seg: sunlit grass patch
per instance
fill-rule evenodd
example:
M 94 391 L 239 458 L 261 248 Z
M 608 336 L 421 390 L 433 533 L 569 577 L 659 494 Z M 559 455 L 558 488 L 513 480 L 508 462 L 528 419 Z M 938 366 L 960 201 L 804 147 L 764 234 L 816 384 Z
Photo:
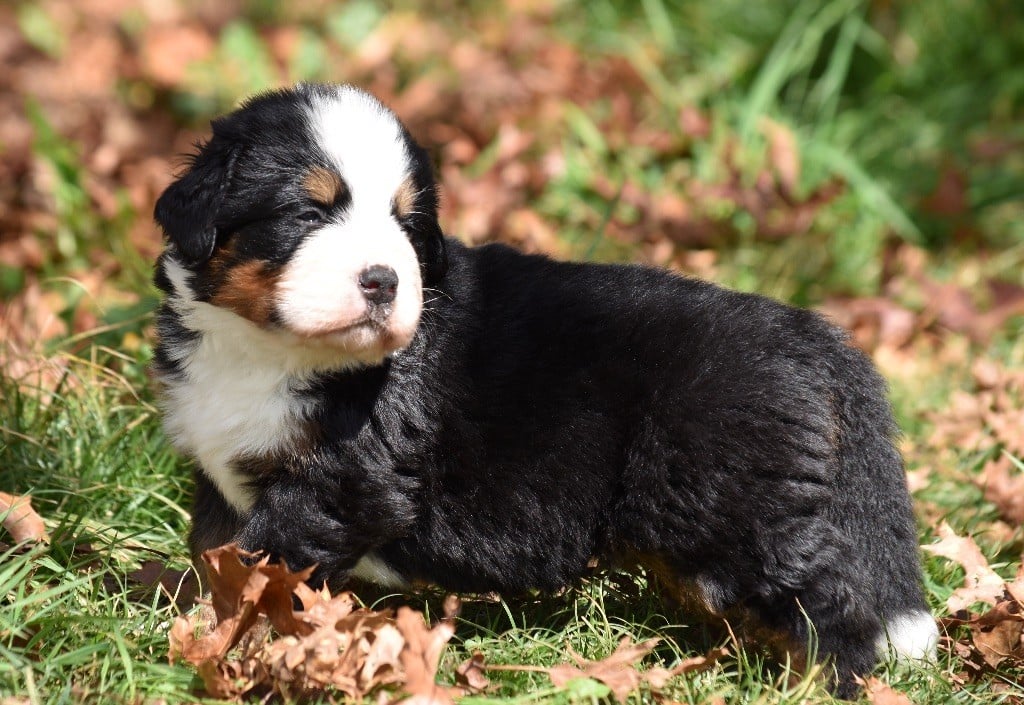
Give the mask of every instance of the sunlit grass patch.
M 93 360 L 69 356 L 36 360 L 42 372 L 2 378 L 0 393 L 0 486 L 13 493 L 30 494 L 37 510 L 45 519 L 52 543 L 24 549 L 9 548 L 0 560 L 0 692 L 27 694 L 35 702 L 89 701 L 101 694 L 111 702 L 184 694 L 193 674 L 166 666 L 166 630 L 176 609 L 166 595 L 155 589 L 143 589 L 128 576 L 145 561 L 157 560 L 182 569 L 187 561 L 183 540 L 188 518 L 187 471 L 166 445 L 152 406 L 139 396 L 139 376 L 130 380 L 110 368 L 111 358 L 93 347 Z

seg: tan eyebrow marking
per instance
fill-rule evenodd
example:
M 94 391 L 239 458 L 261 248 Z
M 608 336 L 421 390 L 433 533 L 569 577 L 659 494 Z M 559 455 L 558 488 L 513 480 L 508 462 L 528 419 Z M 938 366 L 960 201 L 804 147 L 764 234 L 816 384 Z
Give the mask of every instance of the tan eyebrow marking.
M 324 167 L 314 166 L 305 176 L 303 185 L 313 200 L 326 206 L 332 205 L 346 192 L 347 188 L 340 175 Z
M 396 215 L 403 217 L 409 214 L 414 210 L 416 197 L 418 192 L 411 176 L 408 176 L 396 190 L 393 201 L 393 205 Z

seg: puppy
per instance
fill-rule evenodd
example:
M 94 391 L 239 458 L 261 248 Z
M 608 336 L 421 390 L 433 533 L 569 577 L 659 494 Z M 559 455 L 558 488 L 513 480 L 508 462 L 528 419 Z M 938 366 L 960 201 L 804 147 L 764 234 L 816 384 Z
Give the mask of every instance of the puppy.
M 553 590 L 584 574 L 591 559 L 647 567 L 715 614 L 748 614 L 798 650 L 812 641 L 836 668 L 838 694 L 855 694 L 854 676 L 868 673 L 888 644 L 902 657 L 928 657 L 938 636 L 922 593 L 914 521 L 883 382 L 865 357 L 848 345 L 845 334 L 813 313 L 648 267 L 555 262 L 495 244 L 471 249 L 444 237 L 437 221 L 437 193 L 428 156 L 391 112 L 370 96 L 348 86 L 302 85 L 253 98 L 214 125 L 184 174 L 161 195 L 154 213 L 169 242 L 157 265 L 156 282 L 166 295 L 157 317 L 159 341 L 154 362 L 168 434 L 197 463 L 192 553 L 230 542 L 284 559 L 295 570 L 316 564 L 315 583 L 342 584 L 352 576 L 397 588 L 422 581 L 459 591 Z

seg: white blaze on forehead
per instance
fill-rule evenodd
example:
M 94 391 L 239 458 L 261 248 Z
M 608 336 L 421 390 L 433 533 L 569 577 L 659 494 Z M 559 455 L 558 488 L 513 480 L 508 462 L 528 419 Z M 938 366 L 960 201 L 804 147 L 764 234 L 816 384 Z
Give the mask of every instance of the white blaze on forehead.
M 317 96 L 313 101 L 311 124 L 318 145 L 334 163 L 349 189 L 355 207 L 386 207 L 389 214 L 395 193 L 409 173 L 410 161 L 401 127 L 394 115 L 376 99 L 350 86 L 342 86 L 332 96 Z

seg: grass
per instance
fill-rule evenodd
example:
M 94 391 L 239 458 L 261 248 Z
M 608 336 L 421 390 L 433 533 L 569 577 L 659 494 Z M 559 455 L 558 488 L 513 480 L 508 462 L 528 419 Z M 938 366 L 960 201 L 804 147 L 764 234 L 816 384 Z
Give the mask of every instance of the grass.
M 821 208 L 805 231 L 767 242 L 750 213 L 732 200 L 701 204 L 716 236 L 698 247 L 714 251 L 713 276 L 721 283 L 812 306 L 833 295 L 880 295 L 886 254 L 902 242 L 926 247 L 929 274 L 942 281 L 1024 283 L 1024 162 L 1010 151 L 997 159 L 979 158 L 979 144 L 1021 144 L 1024 37 L 1011 19 L 1020 15 L 1010 0 L 991 2 L 869 3 L 858 0 L 781 0 L 771 3 L 595 0 L 582 7 L 554 3 L 547 24 L 588 61 L 622 57 L 643 81 L 629 96 L 637 108 L 636 124 L 617 124 L 612 97 L 559 106 L 559 121 L 525 123 L 541 142 L 524 157 L 539 160 L 556 147 L 566 164 L 528 204 L 555 227 L 569 255 L 593 259 L 633 259 L 649 231 L 626 186 L 647 193 L 670 192 L 691 181 L 717 183 L 729 174 L 728 152 L 734 154 L 744 188 L 770 163 L 761 121 L 766 115 L 793 133 L 801 159 L 798 196 L 838 176 L 848 185 L 839 198 Z M 179 607 L 134 577 L 147 560 L 185 569 L 191 469 L 167 445 L 146 379 L 148 313 L 155 299 L 129 233 L 149 212 L 134 209 L 121 188 L 115 213 L 99 214 L 86 189 L 87 160 L 75 140 L 61 134 L 30 95 L 26 106 L 34 130 L 33 157 L 55 175 L 49 190 L 56 226 L 38 233 L 46 257 L 36 272 L 0 264 L 0 302 L 12 303 L 32 279 L 65 302 L 58 314 L 69 326 L 83 309 L 99 310 L 94 329 L 23 352 L 0 340 L 0 359 L 21 357 L 39 372 L 8 364 L 0 380 L 0 491 L 30 493 L 53 538 L 49 545 L 0 551 L 0 694 L 19 704 L 195 702 L 193 670 L 167 664 L 167 631 Z M 621 636 L 665 638 L 648 662 L 667 664 L 729 641 L 728 635 L 691 622 L 618 575 L 590 580 L 558 596 L 503 602 L 466 602 L 457 634 L 442 663 L 441 678 L 451 683 L 455 666 L 477 650 L 491 663 L 552 665 L 566 660 L 566 646 L 591 659 L 609 654 Z M 157 89 L 127 75 L 118 88 L 125 96 L 142 95 L 186 125 L 200 126 L 246 93 L 272 85 L 278 75 L 264 30 L 294 25 L 300 48 L 284 71 L 288 79 L 344 79 L 347 58 L 388 14 L 377 4 L 362 0 L 288 9 L 273 3 L 251 2 L 219 32 L 213 56 L 191 67 L 180 86 Z M 996 512 L 971 482 L 991 449 L 935 455 L 920 449 L 932 426 L 924 412 L 944 408 L 953 389 L 969 388 L 969 362 L 983 356 L 1011 367 L 1024 364 L 1024 323 L 1016 318 L 985 347 L 955 339 L 963 354 L 945 357 L 923 346 L 914 350 L 915 366 L 891 372 L 894 403 L 910 444 L 909 466 L 936 465 L 928 485 L 920 491 L 922 540 L 927 542 L 940 518 L 974 534 L 1001 574 L 1011 576 L 1020 555 L 1020 529 L 1010 542 L 990 532 Z M 815 703 L 831 701 L 812 678 L 796 678 L 758 652 L 741 650 L 706 673 L 676 680 L 668 694 L 675 702 Z M 935 667 L 915 670 L 884 666 L 878 674 L 917 703 L 1002 702 L 992 680 L 953 689 L 957 660 L 946 654 Z M 608 694 L 589 682 L 558 690 L 539 673 L 495 671 L 488 695 L 463 698 L 465 704 L 605 702 Z M 485 45 L 507 18 L 486 3 L 437 3 L 452 25 L 465 24 L 461 39 Z M 68 44 L 43 5 L 18 2 L 18 25 L 38 51 L 60 58 Z M 129 295 L 128 302 L 91 301 L 74 282 L 93 264 L 98 248 L 120 264 L 108 288 Z M 460 79 L 440 56 L 423 63 L 398 54 L 393 62 L 400 84 L 428 74 L 445 90 L 461 90 Z M 963 209 L 944 216 L 925 205 L 944 171 L 965 176 Z M 936 611 L 964 575 L 947 561 L 928 557 L 926 585 Z M 679 110 L 694 106 L 710 121 L 707 138 L 688 137 L 679 126 Z M 674 147 L 663 152 L 631 139 L 644 130 L 671 135 Z M 485 149 L 466 172 L 484 178 L 496 149 Z M 436 595 L 406 598 L 437 612 Z M 892 294 L 913 309 L 921 291 Z M 118 30 L 130 35 L 142 29 L 129 17 Z M 617 195 L 609 199 L 595 177 L 611 182 Z M 411 3 L 398 3 L 397 12 L 416 13 Z
M 31 702 L 89 702 L 101 695 L 108 702 L 132 702 L 141 696 L 185 698 L 192 674 L 166 666 L 167 629 L 174 612 L 157 594 L 138 596 L 127 575 L 144 561 L 156 559 L 182 568 L 187 561 L 180 541 L 187 524 L 188 486 L 186 473 L 160 433 L 153 407 L 135 394 L 141 379 L 136 372 L 131 380 L 111 369 L 118 361 L 69 358 L 54 391 L 24 386 L 5 378 L 0 395 L 2 482 L 7 491 L 32 494 L 35 508 L 47 519 L 52 544 L 21 551 L 9 549 L 0 561 L 0 692 L 25 694 Z

